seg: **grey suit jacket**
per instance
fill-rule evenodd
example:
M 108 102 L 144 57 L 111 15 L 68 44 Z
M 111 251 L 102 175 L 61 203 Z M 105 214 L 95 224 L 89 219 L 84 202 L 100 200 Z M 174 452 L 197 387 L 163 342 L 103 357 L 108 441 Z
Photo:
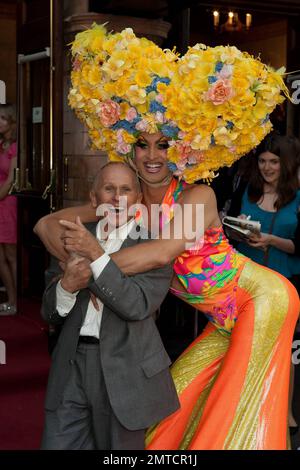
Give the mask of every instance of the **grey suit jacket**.
M 130 277 L 124 275 L 111 259 L 97 280 L 91 280 L 88 287 L 104 304 L 100 333 L 100 355 L 107 391 L 113 411 L 123 426 L 130 430 L 144 429 L 154 424 L 178 409 L 179 404 L 174 384 L 169 371 L 170 359 L 165 350 L 152 315 L 159 307 L 167 293 L 172 275 L 172 266 L 167 266 Z M 52 365 L 49 376 L 45 408 L 54 411 L 59 405 L 72 367 L 74 363 L 79 335 L 87 310 L 90 294 L 88 289 L 81 290 L 73 308 L 66 318 L 62 318 L 56 310 L 56 280 L 47 287 L 43 296 L 42 313 L 45 320 L 53 324 L 62 324 L 62 330 L 52 356 Z M 141 228 L 139 238 L 134 240 L 129 237 L 123 242 L 122 249 L 142 242 L 147 242 L 145 230 Z M 96 224 L 88 224 L 87 228 L 95 234 Z M 57 275 L 57 270 L 52 268 L 52 275 Z

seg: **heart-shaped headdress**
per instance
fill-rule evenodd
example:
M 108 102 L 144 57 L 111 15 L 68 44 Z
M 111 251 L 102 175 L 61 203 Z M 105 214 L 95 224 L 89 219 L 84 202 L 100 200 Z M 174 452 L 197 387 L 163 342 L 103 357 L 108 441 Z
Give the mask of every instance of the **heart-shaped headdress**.
M 182 57 L 168 49 L 163 50 L 146 38 L 137 38 L 130 27 L 119 33 L 107 33 L 104 26 L 94 24 L 90 29 L 77 34 L 72 46 L 73 66 L 71 74 L 72 87 L 69 93 L 69 103 L 79 117 L 88 127 L 92 145 L 96 148 L 107 151 L 110 159 L 116 161 L 128 160 L 134 157 L 134 145 L 141 132 L 154 133 L 160 131 L 168 138 L 169 146 L 167 153 L 170 168 L 176 176 L 181 177 L 190 183 L 200 179 L 210 179 L 221 166 L 228 166 L 259 144 L 272 128 L 269 116 L 276 106 L 284 100 L 282 93 L 289 95 L 282 77 L 283 69 L 277 71 L 233 46 L 207 47 L 199 43 L 193 47 Z

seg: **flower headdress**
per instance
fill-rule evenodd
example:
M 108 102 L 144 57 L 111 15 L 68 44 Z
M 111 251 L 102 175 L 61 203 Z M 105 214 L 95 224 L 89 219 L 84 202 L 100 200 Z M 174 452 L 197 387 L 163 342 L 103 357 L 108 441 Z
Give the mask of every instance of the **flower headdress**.
M 232 46 L 207 47 L 198 43 L 181 58 L 173 51 L 163 50 L 146 38 L 137 38 L 129 27 L 120 33 L 107 33 L 104 26 L 94 24 L 92 28 L 78 34 L 72 44 L 73 68 L 71 75 L 72 87 L 69 93 L 69 102 L 79 118 L 87 125 L 93 147 L 107 151 L 111 160 L 125 160 L 134 156 L 133 147 L 141 132 L 153 133 L 160 131 L 168 138 L 169 146 L 167 153 L 170 170 L 190 183 L 200 179 L 214 177 L 214 172 L 223 166 L 228 166 L 258 145 L 272 127 L 269 117 L 275 106 L 285 100 L 281 93 L 289 94 L 282 78 L 282 69 L 277 72 L 260 61 Z

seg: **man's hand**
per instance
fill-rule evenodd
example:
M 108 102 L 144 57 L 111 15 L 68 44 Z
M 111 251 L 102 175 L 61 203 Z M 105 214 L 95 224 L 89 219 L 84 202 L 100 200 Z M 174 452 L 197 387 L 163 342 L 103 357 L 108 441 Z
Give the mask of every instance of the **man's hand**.
M 89 261 L 83 258 L 79 257 L 71 257 L 65 264 L 65 268 L 63 276 L 61 280 L 61 284 L 62 288 L 71 293 L 75 292 L 82 289 L 86 288 L 92 275 Z
M 104 254 L 104 252 L 99 243 L 97 239 L 85 228 L 81 222 L 80 217 L 76 216 L 76 222 L 74 223 L 64 220 L 60 220 L 59 223 L 66 229 L 62 237 L 64 244 L 64 249 L 70 253 L 74 252 L 77 254 L 86 258 L 92 262 Z
M 100 309 L 97 298 L 90 290 L 90 298 L 93 304 L 94 308 L 98 311 L 100 311 Z M 63 272 L 65 272 L 66 268 L 66 262 L 59 262 L 59 266 L 60 266 Z M 79 262 L 79 260 L 83 260 L 86 258 L 80 257 L 75 255 L 72 258 L 74 261 L 76 257 Z M 60 279 L 63 277 L 60 275 L 54 280 Z M 71 261 L 71 258 L 70 259 Z

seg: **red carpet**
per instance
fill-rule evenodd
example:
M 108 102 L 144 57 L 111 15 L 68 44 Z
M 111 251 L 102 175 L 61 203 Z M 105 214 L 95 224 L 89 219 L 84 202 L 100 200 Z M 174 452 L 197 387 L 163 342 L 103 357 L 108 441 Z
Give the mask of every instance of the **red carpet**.
M 43 408 L 45 392 L 50 362 L 47 346 L 47 326 L 40 317 L 40 304 L 36 302 L 22 302 L 17 316 L 0 316 L 0 339 L 6 343 L 6 364 L 0 364 L 0 450 L 26 450 L 39 448 L 43 424 Z

